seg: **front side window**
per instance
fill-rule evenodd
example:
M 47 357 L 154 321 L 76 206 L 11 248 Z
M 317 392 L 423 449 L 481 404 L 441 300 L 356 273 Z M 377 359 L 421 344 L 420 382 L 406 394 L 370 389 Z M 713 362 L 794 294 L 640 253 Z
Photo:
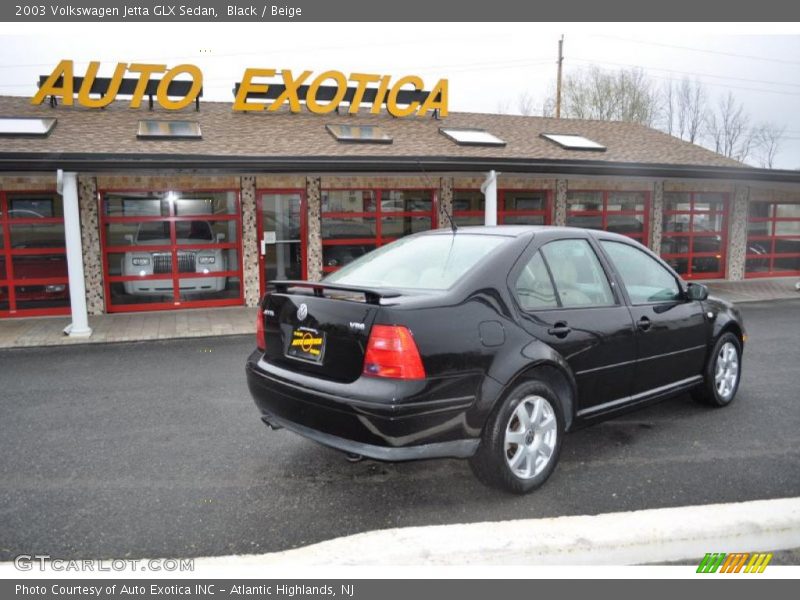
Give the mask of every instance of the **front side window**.
M 605 274 L 599 261 L 588 241 L 581 239 L 571 239 L 551 242 L 542 247 L 542 252 L 552 274 L 560 304 L 564 308 L 614 305 L 615 301 Z
M 606 241 L 601 241 L 602 246 L 609 256 L 624 284 L 628 292 L 632 304 L 643 304 L 673 301 L 680 299 L 680 289 L 676 280 L 670 272 L 654 259 L 635 247 L 620 242 Z

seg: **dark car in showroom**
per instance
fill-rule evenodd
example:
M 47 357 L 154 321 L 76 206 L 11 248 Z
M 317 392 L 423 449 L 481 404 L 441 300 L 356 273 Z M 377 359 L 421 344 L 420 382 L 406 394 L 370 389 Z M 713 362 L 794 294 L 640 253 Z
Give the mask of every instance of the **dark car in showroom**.
M 436 230 L 409 236 L 362 256 L 320 282 L 278 281 L 260 302 L 257 321 L 257 348 L 246 361 L 247 382 L 264 421 L 353 455 L 391 461 L 444 457 L 468 458 L 475 475 L 486 484 L 519 493 L 539 487 L 555 469 L 565 432 L 685 392 L 712 406 L 725 406 L 734 399 L 740 379 L 745 330 L 738 310 L 729 303 L 709 297 L 704 285 L 684 282 L 663 260 L 635 241 L 619 234 L 577 228 L 504 226 Z

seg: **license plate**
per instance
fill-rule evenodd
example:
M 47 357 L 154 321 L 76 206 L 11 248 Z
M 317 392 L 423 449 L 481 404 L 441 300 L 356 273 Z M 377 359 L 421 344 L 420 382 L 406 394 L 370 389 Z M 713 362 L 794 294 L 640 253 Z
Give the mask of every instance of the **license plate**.
M 315 329 L 307 327 L 301 327 L 293 330 L 287 354 L 291 357 L 318 363 L 322 362 L 325 344 L 325 334 Z

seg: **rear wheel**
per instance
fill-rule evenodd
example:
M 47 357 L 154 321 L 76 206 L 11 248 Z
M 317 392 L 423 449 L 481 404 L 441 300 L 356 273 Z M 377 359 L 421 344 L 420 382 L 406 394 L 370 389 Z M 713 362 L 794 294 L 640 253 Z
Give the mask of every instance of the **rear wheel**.
M 703 384 L 692 391 L 692 396 L 696 401 L 716 407 L 726 406 L 732 402 L 738 389 L 741 373 L 741 344 L 737 336 L 727 331 L 717 341 L 705 369 Z
M 486 424 L 478 451 L 470 460 L 470 465 L 477 478 L 487 485 L 517 493 L 524 493 L 534 490 L 543 484 L 553 471 L 558 461 L 564 429 L 563 409 L 558 398 L 549 386 L 539 381 L 527 381 L 516 386 L 493 412 Z

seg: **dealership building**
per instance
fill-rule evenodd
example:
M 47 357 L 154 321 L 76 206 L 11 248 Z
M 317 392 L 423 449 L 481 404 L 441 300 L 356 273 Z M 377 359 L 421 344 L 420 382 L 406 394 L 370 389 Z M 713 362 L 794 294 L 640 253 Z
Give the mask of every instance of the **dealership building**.
M 600 228 L 627 234 L 655 251 L 688 280 L 800 277 L 800 172 L 756 169 L 639 124 L 472 113 L 432 113 L 400 117 L 385 112 L 236 111 L 230 103 L 199 101 L 176 111 L 156 105 L 134 108 L 120 99 L 101 109 L 50 101 L 34 105 L 28 97 L 0 97 L 0 318 L 68 314 L 73 308 L 90 314 L 255 304 L 272 279 L 318 279 L 370 250 L 414 232 L 449 226 L 448 214 L 458 225 L 483 224 L 487 214 L 483 186 L 495 171 L 497 224 L 545 224 Z

